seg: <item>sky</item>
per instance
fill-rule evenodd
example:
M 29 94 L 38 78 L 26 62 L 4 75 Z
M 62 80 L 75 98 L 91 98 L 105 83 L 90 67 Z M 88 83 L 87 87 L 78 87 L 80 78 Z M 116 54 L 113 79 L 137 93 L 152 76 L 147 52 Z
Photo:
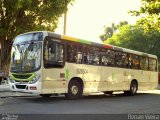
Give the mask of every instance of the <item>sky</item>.
M 74 37 L 96 42 L 100 43 L 102 42 L 99 37 L 99 35 L 104 33 L 104 26 L 111 26 L 112 23 L 118 24 L 121 21 L 128 21 L 130 25 L 131 24 L 135 24 L 137 18 L 130 15 L 127 13 L 131 10 L 139 10 L 141 4 L 140 0 L 75 0 L 75 1 L 72 6 L 71 4 L 68 8 L 67 17 L 67 24 L 66 35 Z M 54 31 L 57 33 L 63 34 L 63 22 L 63 18 L 64 17 L 60 18 L 58 28 Z

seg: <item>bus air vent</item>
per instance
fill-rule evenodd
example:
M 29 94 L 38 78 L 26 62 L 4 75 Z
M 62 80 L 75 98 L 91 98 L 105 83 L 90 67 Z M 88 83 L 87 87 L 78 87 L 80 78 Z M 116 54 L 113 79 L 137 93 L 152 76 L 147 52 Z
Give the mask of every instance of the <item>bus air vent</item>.
M 27 74 L 23 75 L 17 74 L 12 74 L 15 78 L 20 79 L 27 79 L 33 74 Z
M 25 89 L 26 87 L 26 85 L 16 85 L 16 88 L 19 89 Z

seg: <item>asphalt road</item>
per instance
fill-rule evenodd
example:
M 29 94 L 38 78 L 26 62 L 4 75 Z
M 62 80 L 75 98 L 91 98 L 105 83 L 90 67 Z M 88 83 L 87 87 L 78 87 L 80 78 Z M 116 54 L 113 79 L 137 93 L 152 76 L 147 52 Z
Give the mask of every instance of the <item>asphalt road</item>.
M 117 114 L 123 114 L 126 118 L 131 114 L 159 114 L 160 112 L 160 92 L 159 90 L 155 90 L 153 91 L 139 92 L 137 95 L 133 96 L 125 96 L 121 93 L 117 93 L 111 96 L 103 95 L 96 95 L 86 96 L 80 99 L 74 100 L 68 100 L 63 96 L 59 96 L 57 97 L 53 96 L 49 98 L 43 98 L 39 96 L 26 96 L 20 97 L 22 96 L 0 98 L 0 114 L 4 115 L 9 114 L 14 114 L 12 115 L 21 114 L 39 114 L 43 115 L 48 114 L 79 114 L 83 115 L 90 114 L 94 115 L 101 114 L 112 114 L 110 115 Z M 159 117 L 160 120 L 160 116 L 156 116 Z M 0 119 L 1 120 L 2 116 Z

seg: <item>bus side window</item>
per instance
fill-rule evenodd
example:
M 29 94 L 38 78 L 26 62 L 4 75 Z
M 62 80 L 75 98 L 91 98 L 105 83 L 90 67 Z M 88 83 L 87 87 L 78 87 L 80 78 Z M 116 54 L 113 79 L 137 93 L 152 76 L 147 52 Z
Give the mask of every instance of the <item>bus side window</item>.
M 149 58 L 149 70 L 152 71 L 157 71 L 157 63 L 155 59 Z
M 67 61 L 72 63 L 76 63 L 76 56 L 77 50 L 76 45 L 72 43 L 68 43 L 67 46 Z
M 140 63 L 139 56 L 135 55 L 132 55 L 132 68 L 135 69 L 139 69 Z
M 83 48 L 84 53 L 83 51 L 83 63 L 85 64 L 89 64 L 89 47 L 85 46 Z
M 128 56 L 128 61 L 129 59 L 128 64 L 128 68 L 131 68 L 132 66 L 132 57 L 130 53 Z
M 117 67 L 122 67 L 122 52 L 115 52 L 115 63 Z
M 83 54 L 83 63 L 86 64 L 88 63 L 87 57 L 87 53 L 85 51 Z
M 148 70 L 148 58 L 146 57 L 140 57 L 140 68 L 143 70 Z
M 100 63 L 100 49 L 95 47 L 93 47 L 91 53 L 92 51 L 93 57 L 93 58 L 92 61 L 93 59 L 92 64 L 95 65 L 99 65 Z
M 76 58 L 76 63 L 77 63 L 81 64 L 82 62 L 83 57 L 82 56 L 83 47 L 81 45 L 77 45 L 77 49 Z
M 89 51 L 87 56 L 88 64 L 95 65 L 100 65 L 100 49 L 95 47 L 91 47 L 90 46 Z
M 102 49 L 101 56 L 102 54 L 102 66 L 107 66 L 108 62 L 107 56 L 106 53 L 107 53 L 105 49 Z
M 106 49 L 102 49 L 102 54 L 101 52 L 102 56 L 102 65 L 107 66 L 114 66 L 114 51 Z
M 122 67 L 127 68 L 128 68 L 129 61 L 128 56 L 128 54 L 127 53 L 123 53 L 122 56 Z

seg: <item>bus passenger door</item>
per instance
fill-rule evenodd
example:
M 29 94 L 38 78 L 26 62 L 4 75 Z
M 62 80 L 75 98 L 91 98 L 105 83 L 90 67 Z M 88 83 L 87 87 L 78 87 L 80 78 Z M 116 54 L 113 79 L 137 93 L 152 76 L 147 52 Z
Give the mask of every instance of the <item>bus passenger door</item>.
M 65 78 L 65 71 L 64 64 L 65 66 L 64 55 L 64 46 L 63 42 L 54 38 L 50 37 L 46 37 L 45 42 L 44 40 L 43 57 L 44 67 L 43 72 L 42 89 L 42 93 L 65 93 L 66 89 Z

